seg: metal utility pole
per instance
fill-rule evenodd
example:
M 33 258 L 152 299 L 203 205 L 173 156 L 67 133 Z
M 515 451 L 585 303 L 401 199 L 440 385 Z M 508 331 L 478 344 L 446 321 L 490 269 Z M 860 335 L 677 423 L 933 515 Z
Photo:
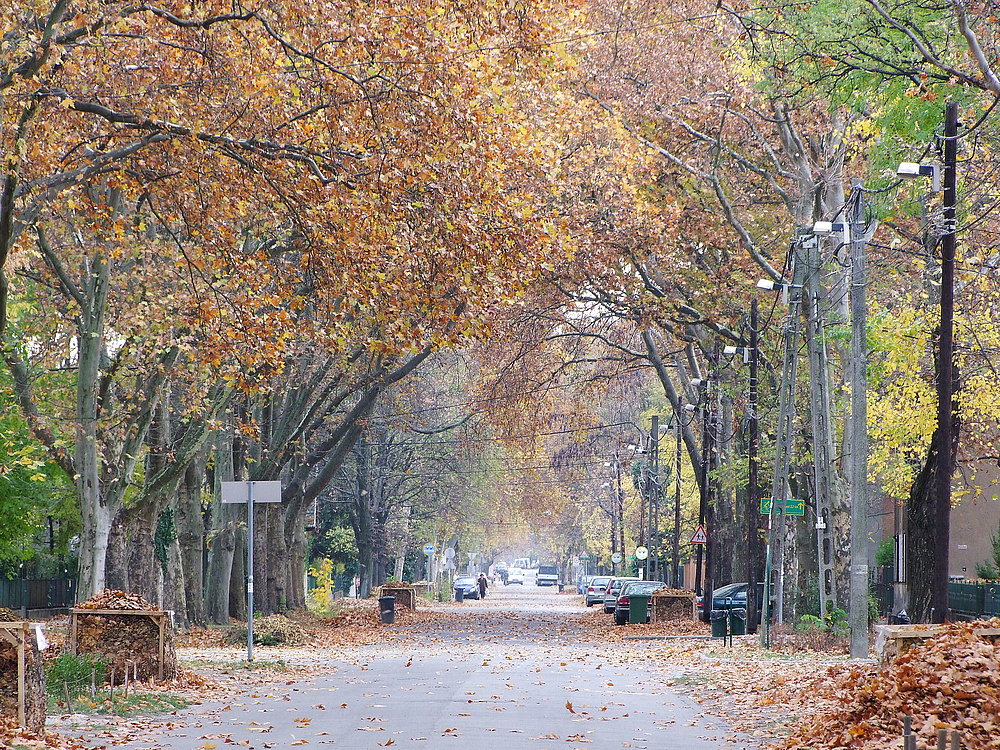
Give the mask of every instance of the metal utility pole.
M 944 230 L 941 240 L 941 310 L 938 376 L 938 430 L 935 520 L 936 533 L 931 602 L 932 607 L 931 618 L 933 623 L 943 623 L 948 614 L 949 551 L 950 539 L 951 484 L 954 445 L 952 436 L 954 407 L 953 380 L 954 335 L 954 268 L 956 248 L 957 166 L 958 111 L 955 102 L 947 102 L 945 114 L 943 196 Z
M 784 351 L 781 389 L 779 395 L 779 412 L 770 509 L 768 514 L 762 616 L 761 645 L 768 649 L 770 645 L 770 629 L 772 589 L 772 569 L 778 570 L 773 594 L 776 604 L 774 616 L 778 623 L 783 622 L 783 604 L 785 520 L 785 505 L 788 494 L 788 478 L 794 419 L 794 395 L 797 373 L 797 352 L 800 320 L 801 298 L 801 266 L 793 252 L 793 270 L 792 283 L 789 289 L 788 313 L 784 329 Z M 801 239 L 797 238 L 796 250 Z
M 616 505 L 618 516 L 618 550 L 621 554 L 622 558 L 622 564 L 625 565 L 625 498 L 622 492 L 622 462 L 615 458 L 615 486 L 617 489 Z
M 851 271 L 849 300 L 852 326 L 851 351 L 851 420 L 850 455 L 851 521 L 851 572 L 849 598 L 849 623 L 851 631 L 851 658 L 866 658 L 869 650 L 868 593 L 869 585 L 868 548 L 868 498 L 867 487 L 868 443 L 866 398 L 867 393 L 866 296 L 866 276 L 865 193 L 861 180 L 854 180 L 850 199 L 848 221 L 851 258 Z
M 702 439 L 702 457 L 700 471 L 701 476 L 699 506 L 699 526 L 705 526 L 709 497 L 708 488 L 710 445 L 711 438 L 709 426 L 710 422 L 710 404 L 709 397 L 710 381 L 704 385 L 704 390 L 702 394 L 702 414 L 703 420 Z M 695 585 L 695 592 L 701 592 L 705 603 L 703 607 L 703 616 L 707 622 L 711 604 L 702 588 L 703 584 L 703 561 L 707 565 L 707 544 L 698 545 L 696 556 Z
M 651 417 L 651 432 L 649 464 L 650 468 L 648 488 L 649 494 L 649 529 L 646 546 L 650 548 L 648 568 L 650 580 L 660 580 L 656 573 L 659 573 L 659 546 L 658 529 L 659 489 L 658 464 L 659 422 L 659 416 L 655 415 Z
M 832 429 L 829 366 L 825 344 L 825 322 L 822 303 L 821 275 L 822 263 L 818 239 L 814 235 L 804 240 L 806 266 L 803 295 L 809 302 L 809 334 L 807 338 L 807 347 L 809 359 L 811 402 L 810 412 L 813 442 L 813 462 L 816 500 L 816 523 L 820 616 L 824 621 L 829 611 L 837 606 L 836 577 L 834 565 L 832 514 L 834 483 L 833 471 L 834 453 L 833 433 Z
M 674 469 L 674 483 L 675 487 L 674 508 L 674 531 L 672 557 L 673 570 L 671 579 L 675 588 L 680 588 L 681 584 L 680 577 L 680 535 L 681 513 L 681 471 L 682 449 L 682 427 L 679 409 L 674 416 L 674 421 L 676 445 L 676 453 Z
M 746 565 L 748 586 L 747 595 L 747 633 L 756 634 L 758 617 L 757 586 L 757 559 L 759 502 L 758 481 L 758 456 L 759 428 L 757 412 L 758 396 L 758 302 L 755 296 L 751 303 L 750 338 L 750 362 L 748 448 L 748 478 L 746 514 L 747 541 L 746 552 Z

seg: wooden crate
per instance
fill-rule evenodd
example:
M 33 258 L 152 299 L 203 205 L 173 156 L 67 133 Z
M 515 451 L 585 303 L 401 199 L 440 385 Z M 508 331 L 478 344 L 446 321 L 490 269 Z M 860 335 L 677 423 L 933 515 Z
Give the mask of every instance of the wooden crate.
M 165 645 L 165 630 L 169 613 L 162 610 L 117 610 L 73 608 L 70 615 L 70 639 L 69 648 L 71 653 L 76 654 L 78 642 L 78 619 L 80 615 L 91 616 L 95 615 L 102 616 L 134 616 L 150 618 L 158 628 L 157 680 L 162 681 L 164 677 Z
M 29 621 L 11 621 L 9 622 L 0 622 L 0 637 L 16 648 L 17 654 L 17 719 L 20 726 L 26 726 L 25 708 L 26 704 L 26 682 L 25 678 L 26 662 L 25 648 L 30 636 Z

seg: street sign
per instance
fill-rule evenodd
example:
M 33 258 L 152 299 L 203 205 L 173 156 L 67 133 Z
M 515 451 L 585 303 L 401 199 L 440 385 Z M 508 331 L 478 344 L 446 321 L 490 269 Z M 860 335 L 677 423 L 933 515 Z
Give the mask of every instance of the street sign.
M 699 525 L 696 531 L 689 541 L 689 544 L 698 544 L 707 545 L 708 540 L 706 531 L 703 525 Z
M 613 563 L 617 564 L 621 562 L 623 558 L 621 553 L 617 552 L 616 552 L 612 555 L 612 559 L 611 557 Z
M 246 584 L 246 598 L 248 618 L 247 623 L 247 662 L 253 662 L 254 624 L 254 522 L 255 518 L 254 507 L 255 503 L 281 503 L 281 481 L 222 481 L 221 486 L 221 499 L 223 503 L 230 504 L 247 503 Z
M 648 548 L 644 546 L 638 546 L 635 551 L 635 557 L 639 560 L 646 560 L 649 554 Z
M 788 499 L 785 504 L 785 514 L 792 516 L 805 516 L 805 508 L 804 499 Z M 760 513 L 766 515 L 770 514 L 772 498 L 761 498 L 760 503 Z
M 449 561 L 454 557 L 456 553 L 454 548 L 449 547 L 444 550 L 444 555 Z
M 470 562 L 476 558 L 477 554 L 476 552 L 469 552 L 471 553 L 466 553 Z
M 426 543 L 423 548 L 423 553 L 428 556 L 433 555 L 436 550 L 436 546 L 432 543 Z
M 579 554 L 579 559 L 582 561 L 589 560 L 590 556 L 588 552 L 583 552 Z
M 223 503 L 230 504 L 248 502 L 249 485 L 253 485 L 253 503 L 281 503 L 281 481 L 275 481 L 229 482 L 224 480 L 221 484 L 221 499 Z

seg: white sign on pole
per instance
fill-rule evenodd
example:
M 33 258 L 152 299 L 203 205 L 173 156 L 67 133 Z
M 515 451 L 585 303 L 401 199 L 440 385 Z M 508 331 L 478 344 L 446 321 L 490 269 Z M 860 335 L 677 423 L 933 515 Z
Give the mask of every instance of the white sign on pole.
M 454 548 L 449 547 L 444 550 L 444 556 L 450 560 L 454 557 L 456 553 Z
M 436 546 L 432 543 L 428 543 L 424 545 L 423 550 L 424 554 L 429 556 L 434 554 L 436 550 Z
M 470 562 L 476 558 L 477 554 L 478 553 L 472 552 L 468 553 L 467 554 L 468 558 Z
M 248 484 L 253 484 L 253 503 L 281 503 L 281 481 L 256 481 L 252 482 L 221 482 L 221 498 L 223 503 L 246 503 L 248 499 Z
M 620 563 L 622 561 L 622 557 L 621 553 L 617 552 L 615 552 L 612 556 L 612 562 L 616 564 Z
M 638 546 L 635 551 L 635 557 L 639 560 L 646 560 L 649 554 L 648 548 L 644 546 Z
M 221 498 L 223 503 L 232 504 L 247 503 L 246 587 L 248 619 L 247 624 L 247 662 L 253 662 L 254 622 L 254 505 L 259 502 L 270 503 L 281 503 L 281 485 L 280 481 L 246 481 L 242 482 L 221 482 Z

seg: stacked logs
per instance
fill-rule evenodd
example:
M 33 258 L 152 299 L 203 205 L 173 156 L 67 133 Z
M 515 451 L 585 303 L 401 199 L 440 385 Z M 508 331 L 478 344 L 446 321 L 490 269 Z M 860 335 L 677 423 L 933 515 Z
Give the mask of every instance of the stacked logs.
M 74 613 L 76 620 L 74 651 L 80 654 L 101 654 L 108 663 L 108 680 L 111 685 L 124 682 L 127 669 L 132 679 L 145 680 L 157 678 L 159 673 L 160 619 L 164 620 L 163 673 L 164 680 L 174 679 L 178 671 L 172 628 L 167 614 L 163 613 L 139 595 L 120 591 L 105 590 L 77 607 Z M 126 614 L 130 612 L 135 613 L 142 612 L 150 615 Z M 95 614 L 88 614 L 84 610 L 95 610 Z
M 28 629 L 26 638 L 20 629 L 6 631 L 16 637 L 19 632 L 24 639 L 25 663 L 24 685 L 25 689 L 24 724 L 27 728 L 39 735 L 44 735 L 47 699 L 42 656 L 32 630 Z M 5 638 L 0 638 L 0 712 L 4 716 L 16 719 L 18 715 L 18 648 Z M 0 622 L 20 622 L 24 620 L 7 608 L 0 608 Z

